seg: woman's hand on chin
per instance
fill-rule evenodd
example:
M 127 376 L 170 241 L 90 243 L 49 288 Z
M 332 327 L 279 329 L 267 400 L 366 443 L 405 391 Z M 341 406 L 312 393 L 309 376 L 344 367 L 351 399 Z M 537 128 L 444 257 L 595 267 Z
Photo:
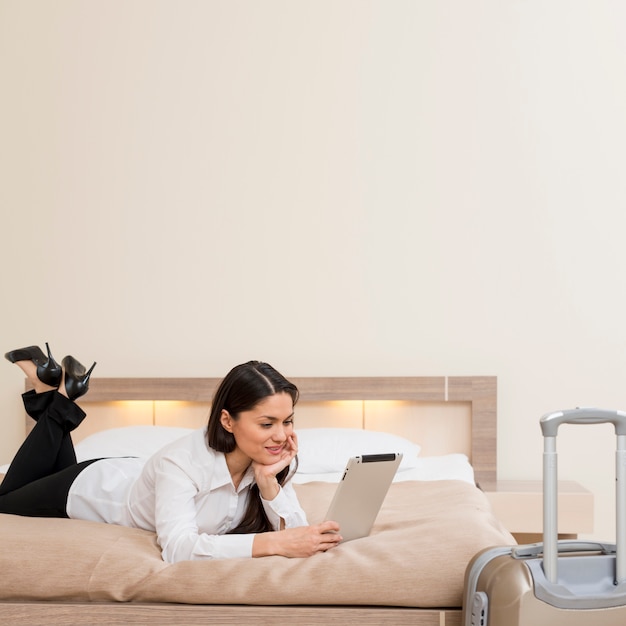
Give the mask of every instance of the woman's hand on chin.
M 254 461 L 251 463 L 255 474 L 255 479 L 262 496 L 266 500 L 271 500 L 278 494 L 279 486 L 275 476 L 291 464 L 296 455 L 298 450 L 297 443 L 297 435 L 294 433 L 288 437 L 283 449 L 275 462 L 268 464 L 264 464 Z

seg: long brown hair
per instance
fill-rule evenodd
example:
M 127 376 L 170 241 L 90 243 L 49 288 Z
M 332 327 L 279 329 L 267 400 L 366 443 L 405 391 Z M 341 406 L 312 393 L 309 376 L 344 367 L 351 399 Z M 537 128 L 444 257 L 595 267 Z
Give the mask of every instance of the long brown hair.
M 241 412 L 251 410 L 264 399 L 278 393 L 288 393 L 295 407 L 299 394 L 297 387 L 283 376 L 269 364 L 258 361 L 250 361 L 233 368 L 221 382 L 213 399 L 207 429 L 207 441 L 209 446 L 215 450 L 226 454 L 236 449 L 236 442 L 233 434 L 225 430 L 221 423 L 222 410 L 226 410 L 235 421 Z M 242 521 L 236 528 L 229 530 L 229 534 L 259 533 L 273 530 L 263 508 L 258 487 L 255 483 L 250 489 L 247 507 Z M 279 485 L 283 486 L 290 476 L 290 467 L 285 467 L 276 477 Z

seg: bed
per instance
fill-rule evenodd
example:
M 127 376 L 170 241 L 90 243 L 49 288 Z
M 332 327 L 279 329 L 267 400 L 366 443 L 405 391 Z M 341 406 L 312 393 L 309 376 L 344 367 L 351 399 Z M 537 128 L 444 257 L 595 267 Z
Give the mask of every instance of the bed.
M 460 625 L 464 570 L 472 555 L 489 546 L 513 544 L 514 539 L 494 516 L 480 485 L 496 481 L 496 410 L 497 382 L 495 377 L 292 378 L 302 393 L 296 411 L 301 467 L 293 482 L 310 522 L 321 521 L 331 499 L 347 455 L 354 449 L 364 453 L 382 448 L 402 448 L 406 458 L 386 498 L 371 535 L 307 559 L 275 557 L 164 564 L 152 532 L 76 520 L 35 519 L 0 514 L 0 562 L 4 576 L 0 591 L 0 622 L 15 624 L 123 623 L 128 624 L 214 623 L 381 624 Z M 93 379 L 89 394 L 80 400 L 89 416 L 76 432 L 78 456 L 133 453 L 147 456 L 150 446 L 203 424 L 217 379 Z

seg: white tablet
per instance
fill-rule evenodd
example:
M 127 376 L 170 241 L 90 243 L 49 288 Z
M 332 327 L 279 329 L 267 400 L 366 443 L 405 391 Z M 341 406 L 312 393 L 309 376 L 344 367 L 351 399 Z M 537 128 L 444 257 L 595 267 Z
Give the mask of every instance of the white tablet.
M 347 541 L 368 536 L 376 518 L 402 458 L 402 453 L 389 453 L 357 456 L 349 459 L 343 476 L 337 488 L 325 519 L 335 521 L 341 526 L 339 531 L 344 541 Z

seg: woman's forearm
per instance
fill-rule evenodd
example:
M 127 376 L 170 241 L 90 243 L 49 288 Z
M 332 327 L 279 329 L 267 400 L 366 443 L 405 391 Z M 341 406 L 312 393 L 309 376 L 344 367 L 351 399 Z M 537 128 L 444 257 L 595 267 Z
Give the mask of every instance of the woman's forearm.
M 339 525 L 332 521 L 327 521 L 320 524 L 286 529 L 278 531 L 255 534 L 252 549 L 252 557 L 258 557 L 276 555 L 288 557 L 308 557 L 318 552 L 324 552 L 340 543 L 342 538 L 339 533 Z
M 278 494 L 280 490 L 280 486 L 276 478 L 272 476 L 273 477 L 267 477 L 261 480 L 257 480 L 257 485 L 259 489 L 260 494 L 263 499 L 267 501 L 272 501 Z
M 270 556 L 278 554 L 276 551 L 275 538 L 276 532 L 266 532 L 264 533 L 259 533 L 255 535 L 252 546 L 252 557 L 259 557 Z

